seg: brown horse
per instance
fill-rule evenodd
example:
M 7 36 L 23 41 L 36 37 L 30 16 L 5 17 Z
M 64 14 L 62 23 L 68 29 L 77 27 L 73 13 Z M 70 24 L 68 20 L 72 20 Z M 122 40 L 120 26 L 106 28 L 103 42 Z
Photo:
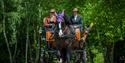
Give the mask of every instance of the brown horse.
M 80 33 L 80 27 L 76 25 L 71 26 L 67 25 L 66 25 L 65 21 L 66 21 L 64 18 L 61 25 L 63 27 L 61 28 L 63 31 L 63 35 L 61 36 L 58 35 L 59 32 L 58 25 L 55 26 L 54 32 L 50 32 L 49 30 L 48 34 L 49 38 L 48 36 L 46 40 L 47 44 L 47 47 L 53 49 L 57 49 L 58 50 L 60 55 L 59 55 L 62 61 L 61 63 L 66 63 L 64 62 L 70 63 L 70 59 L 72 51 L 76 50 L 83 49 L 83 46 L 85 42 L 85 40 L 87 36 L 89 31 L 87 30 L 89 29 L 93 26 L 92 25 L 86 29 L 84 33 L 82 33 L 84 34 Z M 84 55 L 84 61 L 86 59 Z M 81 35 L 82 35 L 82 37 L 78 36 Z M 84 51 L 83 53 L 85 54 Z M 47 36 L 47 33 L 46 34 Z

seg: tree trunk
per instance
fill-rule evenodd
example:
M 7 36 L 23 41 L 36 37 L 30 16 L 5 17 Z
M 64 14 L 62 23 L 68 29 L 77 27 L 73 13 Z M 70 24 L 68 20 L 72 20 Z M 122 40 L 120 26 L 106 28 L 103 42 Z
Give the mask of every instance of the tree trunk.
M 13 62 L 15 62 L 15 58 L 17 50 L 17 40 L 16 38 L 15 50 L 14 51 L 13 58 Z
M 37 42 L 37 43 L 36 46 L 37 44 L 36 49 L 36 56 L 35 63 L 38 63 L 39 59 L 39 54 L 40 44 L 39 35 L 37 31 L 38 31 L 38 27 L 36 27 L 36 29 L 34 33 L 36 34 L 34 35 L 38 37 L 35 37 L 35 39 Z
M 25 59 L 25 63 L 27 63 L 28 55 L 28 47 L 29 37 L 28 26 L 27 27 L 27 34 L 26 38 L 27 36 L 26 43 L 26 48 Z M 27 23 L 27 25 L 28 25 L 28 24 Z
M 30 63 L 35 63 L 33 62 L 32 51 L 32 45 L 29 41 L 29 51 Z
M 16 37 L 12 37 L 11 35 L 12 41 L 16 42 L 15 43 L 14 45 L 16 46 L 14 46 L 15 50 L 14 48 L 13 59 L 13 63 L 16 63 L 15 60 L 16 62 L 15 58 L 16 60 L 17 48 L 17 30 L 13 30 L 12 35 Z M 15 25 L 14 24 L 15 28 L 12 29 L 16 29 L 16 24 Z
M 2 1 L 2 5 L 3 17 L 3 32 L 5 40 L 7 47 L 9 53 L 10 63 L 13 63 L 12 57 L 9 44 L 7 37 L 6 32 L 5 20 L 5 16 L 4 13 L 5 15 L 4 10 L 4 4 L 3 0 Z
M 26 45 L 25 58 L 25 63 L 28 63 L 28 50 L 29 38 L 29 21 L 30 23 L 29 17 L 27 17 L 26 22 L 27 20 L 27 24 L 26 28 L 27 26 L 26 31 Z M 27 6 L 28 2 L 25 2 L 26 10 L 26 15 L 28 16 L 28 4 Z

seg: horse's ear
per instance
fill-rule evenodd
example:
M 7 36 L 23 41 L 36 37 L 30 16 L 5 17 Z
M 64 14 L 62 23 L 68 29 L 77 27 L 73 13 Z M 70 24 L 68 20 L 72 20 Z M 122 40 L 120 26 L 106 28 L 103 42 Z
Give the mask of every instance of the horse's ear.
M 90 28 L 92 28 L 94 24 L 93 21 L 90 25 Z

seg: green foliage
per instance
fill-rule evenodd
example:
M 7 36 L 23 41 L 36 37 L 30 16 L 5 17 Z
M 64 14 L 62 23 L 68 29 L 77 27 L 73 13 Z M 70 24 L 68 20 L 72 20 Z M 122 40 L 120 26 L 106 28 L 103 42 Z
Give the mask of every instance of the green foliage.
M 94 63 L 103 63 L 104 61 L 103 57 L 103 53 L 97 53 L 95 58 L 94 59 Z
M 101 59 L 103 58 L 104 51 L 103 53 L 103 48 L 107 46 L 111 46 L 117 41 L 124 38 L 125 36 L 125 13 L 125 4 L 124 0 L 118 0 L 120 1 L 114 0 L 72 0 L 74 1 L 70 0 L 1 0 L 0 3 L 0 47 L 2 47 L 0 50 L 6 49 L 5 43 L 5 39 L 3 37 L 3 26 L 2 24 L 3 16 L 5 16 L 6 26 L 6 31 L 9 44 L 10 46 L 11 44 L 12 56 L 14 53 L 16 43 L 18 44 L 17 47 L 16 55 L 17 61 L 15 59 L 15 63 L 22 62 L 24 63 L 25 61 L 25 53 L 26 35 L 27 31 L 29 34 L 29 44 L 28 57 L 29 61 L 27 62 L 35 62 L 36 55 L 34 56 L 39 49 L 39 45 L 40 41 L 42 43 L 39 38 L 40 38 L 41 35 L 38 33 L 43 24 L 43 18 L 48 15 L 48 11 L 52 8 L 55 8 L 57 12 L 61 12 L 64 8 L 65 9 L 67 14 L 70 15 L 71 15 L 72 8 L 76 7 L 79 8 L 79 13 L 82 17 L 84 22 L 84 28 L 86 24 L 87 25 L 88 25 L 92 22 L 94 23 L 94 27 L 93 27 L 91 32 L 89 35 L 87 43 L 87 52 L 90 49 L 95 56 L 93 60 L 94 60 L 94 63 L 101 63 L 105 60 Z M 5 58 L 7 58 L 8 61 L 9 59 L 8 54 L 6 50 L 2 52 L 0 52 L 1 55 L 0 56 L 5 55 L 4 59 Z M 1 2 L 3 1 L 4 3 L 5 8 L 3 12 L 3 10 Z M 44 45 L 41 46 L 45 48 L 45 42 Z M 6 53 L 7 55 L 3 54 Z M 20 56 L 22 57 L 17 57 Z M 32 60 L 33 58 L 34 60 Z M 94 46 L 96 47 L 93 47 Z M 94 48 L 91 48 L 92 47 Z

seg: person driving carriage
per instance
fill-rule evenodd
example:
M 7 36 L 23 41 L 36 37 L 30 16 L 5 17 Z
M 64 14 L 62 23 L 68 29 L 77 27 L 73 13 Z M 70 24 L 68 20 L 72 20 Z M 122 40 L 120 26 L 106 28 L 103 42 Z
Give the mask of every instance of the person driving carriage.
M 49 14 L 49 16 L 48 16 L 43 19 L 43 23 L 45 31 L 45 36 L 47 44 L 50 40 L 52 40 L 51 35 L 52 37 L 52 33 L 54 33 L 54 31 L 57 20 L 55 13 L 55 9 L 50 9 Z
M 56 24 L 56 19 L 57 21 L 55 13 L 55 9 L 51 9 L 50 11 L 50 15 L 44 18 L 44 26 L 46 29 L 47 32 L 48 30 L 52 32 L 53 32 L 54 29 L 53 29 Z
M 71 25 L 79 25 L 80 26 L 80 30 L 82 33 L 83 27 L 83 22 L 81 16 L 78 15 L 78 8 L 74 8 L 72 11 L 72 16 L 70 17 L 71 23 Z
M 75 33 L 76 38 L 79 42 L 81 38 L 81 32 L 83 32 L 83 22 L 81 16 L 78 15 L 78 8 L 75 8 L 71 11 L 73 12 L 71 18 L 70 16 L 71 23 L 71 25 L 70 23 L 72 30 L 73 28 L 72 32 Z

